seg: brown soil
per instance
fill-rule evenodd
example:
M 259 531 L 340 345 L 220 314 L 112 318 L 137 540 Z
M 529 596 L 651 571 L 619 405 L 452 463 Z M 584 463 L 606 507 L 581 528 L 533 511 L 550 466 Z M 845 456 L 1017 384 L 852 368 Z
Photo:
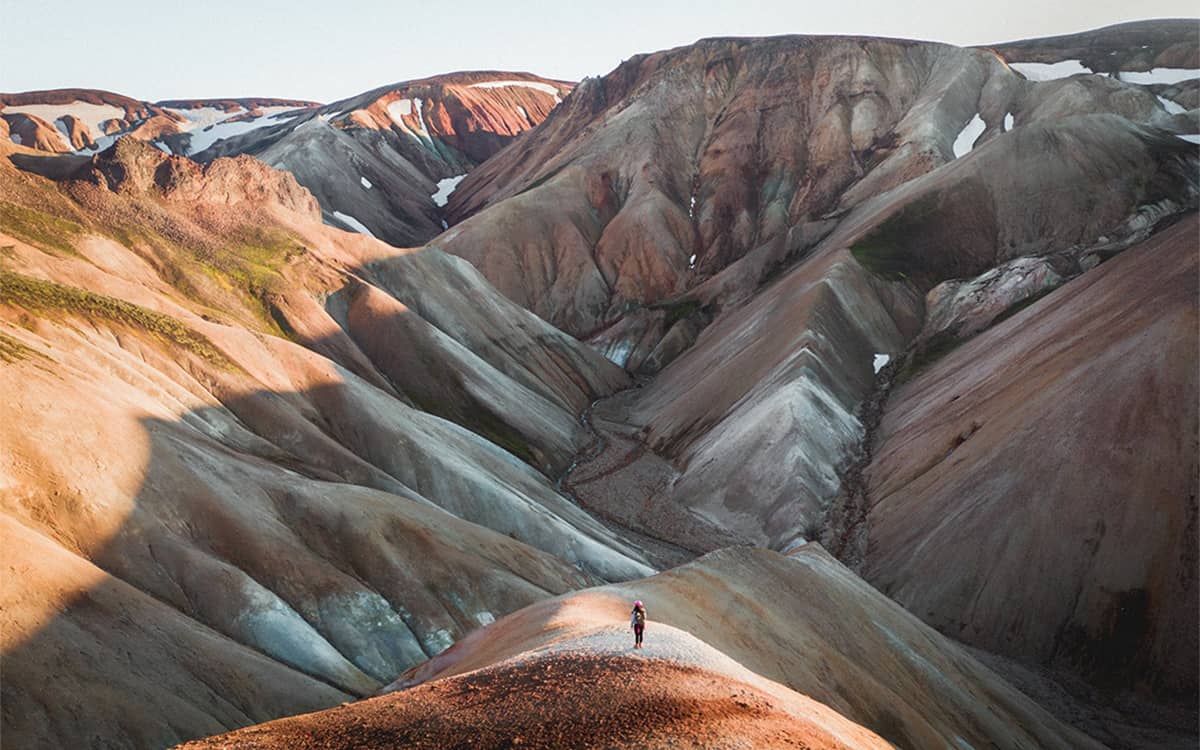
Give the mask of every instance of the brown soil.
M 190 749 L 242 748 L 303 750 L 321 748 L 605 748 L 610 747 L 749 748 L 835 748 L 850 747 L 780 707 L 778 699 L 756 688 L 694 666 L 631 658 L 581 654 L 570 654 L 544 659 L 531 666 L 510 663 L 320 713 L 286 719 L 181 746 Z

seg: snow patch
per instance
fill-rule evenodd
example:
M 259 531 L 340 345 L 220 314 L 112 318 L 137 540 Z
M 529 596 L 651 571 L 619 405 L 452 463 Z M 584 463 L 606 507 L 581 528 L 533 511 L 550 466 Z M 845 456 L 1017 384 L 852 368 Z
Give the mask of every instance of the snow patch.
M 460 182 L 465 178 L 466 174 L 464 174 L 439 180 L 437 184 L 438 190 L 430 196 L 438 207 L 444 207 L 447 203 L 450 196 L 455 190 Z
M 164 108 L 165 111 L 175 114 L 186 121 L 178 125 L 180 130 L 186 132 L 198 129 L 203 129 L 244 113 L 245 109 L 239 106 L 236 110 L 228 111 L 217 107 L 208 106 L 196 108 Z
M 688 268 L 692 269 L 695 267 L 697 255 L 693 254 L 689 257 L 688 264 Z
M 1173 101 L 1160 96 L 1156 96 L 1159 102 L 1167 113 L 1173 115 L 1186 113 L 1187 110 L 1184 107 Z
M 444 230 L 448 229 L 448 222 L 444 219 L 442 219 L 441 222 L 442 229 Z
M 391 102 L 387 107 L 387 111 L 394 122 L 401 128 L 419 140 L 422 135 L 429 136 L 423 117 L 423 102 L 420 98 L 410 99 L 405 98 Z M 415 115 L 419 123 L 415 130 L 404 123 L 402 117 L 411 117 Z
M 54 122 L 54 125 L 65 143 L 70 149 L 74 150 L 74 146 L 67 127 L 63 120 L 59 119 Z
M 530 120 L 528 113 L 523 107 L 518 105 L 516 108 L 520 115 L 527 120 Z
M 23 141 L 20 135 L 16 133 L 10 133 L 10 140 L 14 143 L 18 145 L 22 145 Z
M 160 141 L 152 141 L 151 144 L 160 150 L 169 155 L 174 154 L 168 145 Z
M 891 358 L 889 354 L 877 353 L 874 355 L 873 364 L 874 372 L 877 374 L 888 364 Z
M 956 138 L 953 145 L 953 151 L 955 158 L 959 158 L 970 152 L 973 148 L 976 141 L 986 128 L 986 124 L 977 112 L 974 116 L 959 133 Z
M 3 111 L 7 113 L 22 113 L 34 116 L 57 126 L 57 120 L 70 114 L 87 127 L 93 139 L 98 139 L 103 133 L 100 124 L 111 119 L 124 120 L 126 111 L 113 105 L 88 103 L 77 100 L 69 104 L 60 105 L 46 104 L 35 104 L 4 107 Z
M 417 117 L 421 134 L 429 134 L 423 116 L 423 99 L 417 98 L 413 100 L 415 105 Z
M 1120 81 L 1142 85 L 1159 84 L 1174 84 L 1195 78 L 1200 78 L 1200 69 L 1164 68 L 1155 68 L 1146 72 L 1121 71 L 1117 73 L 1117 77 Z
M 485 626 L 495 622 L 495 616 L 491 613 L 486 611 L 476 612 L 475 619 L 481 626 Z
M 187 156 L 196 154 L 210 147 L 218 141 L 245 134 L 257 129 L 277 124 L 281 120 L 293 118 L 300 114 L 292 107 L 272 107 L 263 109 L 264 115 L 246 120 L 224 121 L 196 130 L 190 131 L 190 137 L 186 152 Z
M 395 122 L 401 123 L 401 117 L 406 116 L 411 116 L 413 112 L 412 100 L 407 98 L 394 101 L 388 104 L 386 108 L 389 114 Z
M 373 188 L 373 184 L 364 176 L 360 176 L 360 183 L 365 189 L 369 189 Z
M 351 227 L 355 231 L 374 238 L 373 233 L 362 223 L 352 216 L 336 210 L 333 212 L 334 216 L 347 226 Z
M 1005 132 L 1009 132 L 1013 129 L 1015 121 L 1012 113 L 1009 112 L 1005 115 L 1003 127 Z
M 1177 137 L 1195 144 L 1200 144 L 1200 134 L 1184 134 L 1180 135 L 1177 135 Z
M 1047 81 L 1065 78 L 1080 74 L 1093 74 L 1092 70 L 1084 65 L 1078 60 L 1067 60 L 1053 63 L 1038 63 L 1034 62 L 1012 63 L 1008 66 L 1015 70 L 1031 81 Z
M 83 154 L 90 154 L 102 151 L 112 144 L 120 135 L 119 133 L 114 135 L 105 135 L 94 139 L 94 144 L 93 148 L 84 148 L 77 152 Z

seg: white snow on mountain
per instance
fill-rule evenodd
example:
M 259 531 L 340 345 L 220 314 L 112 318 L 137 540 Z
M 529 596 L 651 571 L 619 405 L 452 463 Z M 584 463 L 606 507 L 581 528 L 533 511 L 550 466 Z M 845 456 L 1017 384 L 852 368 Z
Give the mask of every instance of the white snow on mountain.
M 953 152 L 956 159 L 963 156 L 971 151 L 976 141 L 986 128 L 986 124 L 977 112 L 974 116 L 959 133 L 956 138 L 953 145 Z
M 431 197 L 437 206 L 444 207 L 447 203 L 450 196 L 457 187 L 460 182 L 465 178 L 466 174 L 456 176 L 442 179 L 437 183 L 438 189 Z
M 1010 67 L 1023 75 L 1030 81 L 1049 81 L 1068 77 L 1079 74 L 1090 74 L 1094 72 L 1077 60 L 1066 60 L 1054 63 L 1037 63 L 1033 62 L 1011 63 Z
M 54 120 L 54 125 L 62 138 L 64 143 L 70 148 L 73 148 L 69 132 L 65 124 L 62 119 Z
M 412 100 L 406 98 L 394 101 L 388 104 L 386 109 L 393 120 L 399 124 L 402 116 L 411 116 L 413 112 Z
M 335 217 L 345 225 L 351 228 L 355 231 L 371 237 L 375 235 L 364 225 L 354 217 L 348 214 L 335 210 L 333 213 Z
M 413 101 L 415 105 L 416 113 L 419 124 L 419 133 L 423 135 L 428 135 L 428 131 L 423 116 L 423 100 L 419 98 L 415 98 Z
M 223 121 L 198 130 L 190 131 L 190 141 L 186 151 L 189 156 L 200 152 L 208 148 L 218 141 L 243 134 L 261 128 L 277 124 L 296 115 L 286 115 L 285 113 L 296 112 L 294 107 L 271 107 L 262 109 L 264 115 L 246 120 Z
M 1155 68 L 1146 72 L 1140 72 L 1122 71 L 1117 73 L 1117 78 L 1121 81 L 1143 85 L 1156 84 L 1175 84 L 1189 79 L 1200 78 L 1200 69 L 1164 68 Z
M 126 116 L 123 109 L 112 105 L 87 103 L 77 100 L 68 104 L 36 104 L 9 106 L 3 108 L 3 112 L 29 114 L 47 122 L 57 124 L 57 120 L 67 115 L 73 116 L 86 126 L 94 139 L 98 139 L 103 133 L 100 124 L 112 119 L 122 119 Z
M 162 108 L 186 120 L 178 126 L 181 131 L 188 131 L 205 128 L 246 112 L 241 106 L 234 110 L 227 111 L 218 107 L 206 106 L 195 108 Z
M 1168 114 L 1181 114 L 1186 113 L 1187 109 L 1173 101 L 1160 96 L 1156 97 L 1160 103 Z

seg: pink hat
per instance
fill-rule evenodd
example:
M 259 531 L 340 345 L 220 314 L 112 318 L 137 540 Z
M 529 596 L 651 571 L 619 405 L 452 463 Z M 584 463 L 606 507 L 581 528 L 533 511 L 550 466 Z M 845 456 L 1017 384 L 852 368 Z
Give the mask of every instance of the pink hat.
M 634 602 L 634 607 L 641 607 L 643 606 L 642 601 L 638 600 Z

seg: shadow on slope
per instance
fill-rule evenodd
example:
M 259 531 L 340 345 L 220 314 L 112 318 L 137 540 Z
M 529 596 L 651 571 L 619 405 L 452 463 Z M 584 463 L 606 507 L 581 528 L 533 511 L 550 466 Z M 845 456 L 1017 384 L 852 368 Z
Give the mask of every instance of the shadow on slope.
M 497 521 L 501 534 L 442 511 L 391 474 L 330 440 L 319 446 L 303 445 L 348 426 L 321 419 L 314 407 L 349 398 L 333 386 L 304 393 L 257 392 L 171 419 L 136 415 L 177 405 L 154 404 L 117 378 L 82 381 L 95 397 L 39 389 L 66 365 L 31 354 L 29 359 L 4 365 L 5 376 L 20 366 L 29 385 L 5 390 L 16 398 L 4 415 L 30 428 L 28 433 L 6 435 L 5 512 L 0 518 L 5 579 L 3 590 L 3 733 L 12 747 L 156 747 L 365 695 L 471 630 L 521 606 L 598 580 L 559 559 L 513 539 L 524 535 L 581 549 L 590 542 L 570 527 L 555 528 L 545 510 L 496 507 L 482 522 Z M 506 461 L 519 471 L 531 470 L 462 429 L 415 411 L 410 419 L 476 448 L 474 454 L 449 440 L 429 446 L 455 467 L 432 466 L 396 432 L 365 437 L 396 465 L 457 487 L 438 487 L 456 512 L 469 514 L 488 468 L 465 459 Z M 363 433 L 397 427 L 399 416 L 361 420 Z M 310 462 L 304 454 L 314 448 L 328 460 Z M 317 431 L 305 436 L 302 411 Z M 123 368 L 116 358 L 100 367 Z

